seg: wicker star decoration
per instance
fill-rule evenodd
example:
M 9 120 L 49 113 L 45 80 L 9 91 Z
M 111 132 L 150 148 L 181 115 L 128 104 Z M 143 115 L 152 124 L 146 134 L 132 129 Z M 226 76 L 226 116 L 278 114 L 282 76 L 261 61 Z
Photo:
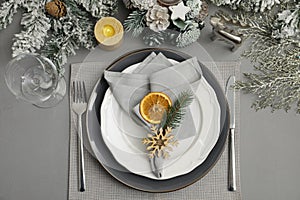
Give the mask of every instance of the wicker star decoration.
M 177 19 L 182 19 L 180 20 L 185 21 L 185 15 L 191 10 L 190 7 L 186 6 L 185 6 L 183 2 L 180 2 L 178 5 L 174 6 L 170 6 L 169 8 L 172 13 L 171 18 L 173 21 Z
M 162 128 L 158 129 L 154 126 L 152 127 L 151 128 L 152 134 L 150 134 L 146 135 L 149 137 L 143 139 L 143 144 L 148 145 L 147 149 L 149 152 L 149 156 L 150 158 L 154 158 L 154 156 L 166 158 L 170 157 L 170 156 L 169 152 L 173 150 L 171 146 L 172 146 L 176 147 L 179 143 L 175 138 L 175 136 L 171 134 L 172 129 L 169 126 L 165 129 Z

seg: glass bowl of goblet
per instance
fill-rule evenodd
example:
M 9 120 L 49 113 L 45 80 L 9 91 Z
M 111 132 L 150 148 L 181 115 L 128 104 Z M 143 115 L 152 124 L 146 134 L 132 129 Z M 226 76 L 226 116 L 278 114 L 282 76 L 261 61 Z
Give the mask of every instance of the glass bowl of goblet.
M 6 65 L 5 70 L 5 80 L 7 85 L 11 92 L 15 95 L 17 99 L 21 99 L 34 105 L 38 107 L 45 108 L 53 107 L 57 105 L 64 97 L 66 93 L 66 84 L 64 78 L 58 73 L 58 69 L 51 60 L 45 57 L 38 54 L 30 53 L 22 54 L 15 57 Z

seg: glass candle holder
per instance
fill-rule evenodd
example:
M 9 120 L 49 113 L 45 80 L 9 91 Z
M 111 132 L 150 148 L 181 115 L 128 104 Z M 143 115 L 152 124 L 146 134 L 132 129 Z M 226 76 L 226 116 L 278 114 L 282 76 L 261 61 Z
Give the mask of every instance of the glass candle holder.
M 105 50 L 113 50 L 117 48 L 121 45 L 123 38 L 124 30 L 122 25 L 120 21 L 113 17 L 102 17 L 96 24 L 94 30 L 94 34 L 101 48 Z

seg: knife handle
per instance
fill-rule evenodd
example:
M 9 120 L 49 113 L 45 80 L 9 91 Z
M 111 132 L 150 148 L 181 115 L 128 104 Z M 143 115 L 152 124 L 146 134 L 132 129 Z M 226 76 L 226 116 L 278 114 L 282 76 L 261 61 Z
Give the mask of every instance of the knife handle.
M 230 128 L 229 137 L 229 159 L 228 182 L 228 190 L 231 191 L 236 191 L 236 174 L 235 157 L 235 133 L 234 128 Z

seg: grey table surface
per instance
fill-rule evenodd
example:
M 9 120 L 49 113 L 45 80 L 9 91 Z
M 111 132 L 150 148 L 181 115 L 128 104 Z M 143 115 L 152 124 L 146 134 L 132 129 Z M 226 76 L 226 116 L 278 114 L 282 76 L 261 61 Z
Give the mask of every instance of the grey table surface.
M 0 31 L 0 135 L 0 200 L 60 200 L 67 199 L 68 173 L 69 116 L 69 103 L 67 97 L 57 107 L 50 109 L 39 109 L 29 104 L 16 100 L 6 87 L 3 74 L 5 66 L 11 58 L 11 49 L 13 34 L 20 32 L 20 14 L 18 14 L 11 25 L 5 30 Z M 300 131 L 299 115 L 292 111 L 286 114 L 283 110 L 272 113 L 268 109 L 257 112 L 250 107 L 255 97 L 251 95 L 241 95 L 241 175 L 242 195 L 244 200 L 264 200 L 268 199 L 277 200 L 300 200 L 300 175 L 299 171 L 300 167 Z M 209 38 L 211 33 L 211 28 L 208 24 L 202 32 L 200 43 L 215 61 L 228 61 L 237 59 L 244 48 L 242 47 L 234 53 L 228 50 L 228 45 L 222 42 L 211 42 Z M 82 62 L 89 52 L 80 48 L 76 56 L 71 57 L 66 67 L 66 80 L 68 83 L 70 63 Z M 248 60 L 242 59 L 241 72 L 249 72 L 253 71 L 252 65 Z M 126 13 L 119 12 L 119 18 L 123 19 Z M 216 9 L 212 7 L 211 13 Z

